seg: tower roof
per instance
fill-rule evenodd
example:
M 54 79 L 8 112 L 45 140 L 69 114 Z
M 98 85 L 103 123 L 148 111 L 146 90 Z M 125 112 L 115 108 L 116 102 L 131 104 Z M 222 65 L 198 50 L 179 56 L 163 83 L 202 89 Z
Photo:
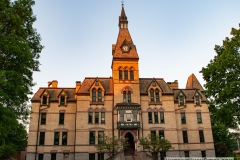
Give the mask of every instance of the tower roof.
M 122 5 L 121 15 L 119 17 L 119 21 L 127 21 L 127 17 L 125 13 L 124 6 Z
M 204 90 L 200 83 L 194 74 L 191 74 L 188 78 L 186 86 L 186 89 L 199 89 L 200 91 L 204 91 Z

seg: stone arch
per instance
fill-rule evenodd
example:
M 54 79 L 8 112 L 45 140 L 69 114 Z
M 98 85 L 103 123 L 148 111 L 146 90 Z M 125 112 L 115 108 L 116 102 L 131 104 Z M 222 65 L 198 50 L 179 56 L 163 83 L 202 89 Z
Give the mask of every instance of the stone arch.
M 95 110 L 91 107 L 89 107 L 88 110 L 88 112 L 93 112 Z
M 102 107 L 101 110 L 101 112 L 106 112 L 106 108 L 104 107 Z
M 121 91 L 122 95 L 125 90 L 126 92 L 127 94 L 129 90 L 131 93 L 132 95 L 133 93 L 133 91 L 131 87 L 127 86 L 123 87 L 123 89 Z
M 148 107 L 147 110 L 147 112 L 152 112 L 152 108 L 150 107 Z
M 137 134 L 132 130 L 126 130 L 122 132 L 121 136 L 124 137 L 125 137 L 125 136 L 128 132 L 131 133 L 134 139 L 134 141 L 137 141 Z
M 159 110 L 160 111 L 164 112 L 166 110 L 162 107 L 160 107 Z

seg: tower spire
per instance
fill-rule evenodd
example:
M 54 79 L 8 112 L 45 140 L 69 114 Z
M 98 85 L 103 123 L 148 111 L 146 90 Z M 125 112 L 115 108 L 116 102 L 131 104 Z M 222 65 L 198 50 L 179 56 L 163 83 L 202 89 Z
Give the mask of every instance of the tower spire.
M 125 13 L 124 6 L 124 1 L 122 1 L 122 6 L 121 15 L 119 17 L 119 28 L 122 29 L 127 29 L 128 27 L 128 22 L 127 17 Z

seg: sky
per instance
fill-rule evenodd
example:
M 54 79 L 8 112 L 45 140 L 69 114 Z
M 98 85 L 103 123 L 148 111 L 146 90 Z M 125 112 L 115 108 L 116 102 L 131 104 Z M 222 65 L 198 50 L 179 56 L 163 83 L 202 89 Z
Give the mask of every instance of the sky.
M 177 79 L 179 83 L 179 88 L 185 88 L 188 76 L 194 73 L 203 86 L 205 83 L 200 72 L 202 67 L 206 67 L 209 62 L 216 54 L 214 50 L 215 45 L 222 45 L 222 41 L 227 37 L 231 37 L 230 32 L 232 27 L 239 29 L 240 17 L 240 0 L 152 0 L 148 1 L 138 0 L 125 0 L 124 3 L 125 12 L 128 18 L 128 28 L 133 41 L 136 46 L 139 57 L 139 72 L 140 78 L 163 78 L 167 82 L 172 82 Z M 85 77 L 108 77 L 112 76 L 111 66 L 112 58 L 112 44 L 116 43 L 119 30 L 118 25 L 118 18 L 121 12 L 121 0 L 73 0 L 69 1 L 59 0 L 36 0 L 33 9 L 34 14 L 37 18 L 34 27 L 41 36 L 42 39 L 41 44 L 45 46 L 41 53 L 40 64 L 40 72 L 35 72 L 33 76 L 33 80 L 36 84 L 32 91 L 35 92 L 41 87 L 47 87 L 47 81 L 58 80 L 58 87 L 75 87 L 75 81 L 83 81 Z

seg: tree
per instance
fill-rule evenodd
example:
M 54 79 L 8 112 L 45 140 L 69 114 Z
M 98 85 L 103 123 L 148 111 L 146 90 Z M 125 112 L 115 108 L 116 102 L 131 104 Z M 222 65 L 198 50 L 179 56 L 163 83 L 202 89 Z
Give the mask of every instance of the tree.
M 14 123 L 9 123 L 9 125 L 14 125 L 7 128 L 9 129 L 3 128 L 0 131 L 0 135 L 10 135 L 15 132 L 16 126 L 22 129 L 19 122 L 17 126 L 17 119 L 24 123 L 28 120 L 29 108 L 26 103 L 29 99 L 28 95 L 32 94 L 32 88 L 34 85 L 32 77 L 34 71 L 39 71 L 39 54 L 44 47 L 40 44 L 41 39 L 40 36 L 32 26 L 36 18 L 33 14 L 32 7 L 34 4 L 34 0 L 17 0 L 13 1 L 9 0 L 1 0 L 0 3 L 0 107 L 2 111 L 6 110 L 7 113 L 11 113 L 11 117 L 7 117 L 0 111 L 0 117 L 5 121 L 9 121 L 4 118 L 11 118 Z M 8 137 L 1 137 L 0 147 L 3 151 L 10 146 L 7 146 L 14 142 L 15 145 L 18 145 L 22 146 L 23 143 L 26 148 L 26 143 L 25 134 L 22 130 L 18 133 L 23 135 L 19 137 L 24 141 L 21 145 L 19 140 L 17 144 L 16 144 L 12 138 L 8 139 Z M 12 149 L 16 152 L 22 147 L 13 147 Z
M 164 156 L 169 149 L 173 149 L 170 142 L 164 138 L 158 135 L 148 135 L 147 137 L 143 138 L 140 139 L 140 145 L 142 145 L 144 150 L 151 153 L 151 156 L 153 160 L 157 160 L 159 156 L 160 156 L 161 156 L 161 160 L 165 159 L 164 158 Z M 160 152 L 160 155 L 159 154 Z
M 99 153 L 104 153 L 108 154 L 109 158 L 113 160 L 115 156 L 119 153 L 125 151 L 123 150 L 129 146 L 129 145 L 126 138 L 118 138 L 115 136 L 111 137 L 104 135 L 100 137 L 97 137 L 98 141 L 98 144 L 94 146 L 101 152 Z
M 231 145 L 227 141 L 231 142 L 233 136 L 228 132 L 228 128 L 237 128 L 240 120 L 240 64 L 240 29 L 232 28 L 231 32 L 232 38 L 226 38 L 221 46 L 217 45 L 215 47 L 215 51 L 217 54 L 212 61 L 210 59 L 210 63 L 200 71 L 203 75 L 203 79 L 206 81 L 205 88 L 205 95 L 208 100 L 208 104 L 211 118 L 211 122 L 213 127 L 213 134 L 216 153 L 216 155 L 225 156 L 229 155 L 232 151 Z

